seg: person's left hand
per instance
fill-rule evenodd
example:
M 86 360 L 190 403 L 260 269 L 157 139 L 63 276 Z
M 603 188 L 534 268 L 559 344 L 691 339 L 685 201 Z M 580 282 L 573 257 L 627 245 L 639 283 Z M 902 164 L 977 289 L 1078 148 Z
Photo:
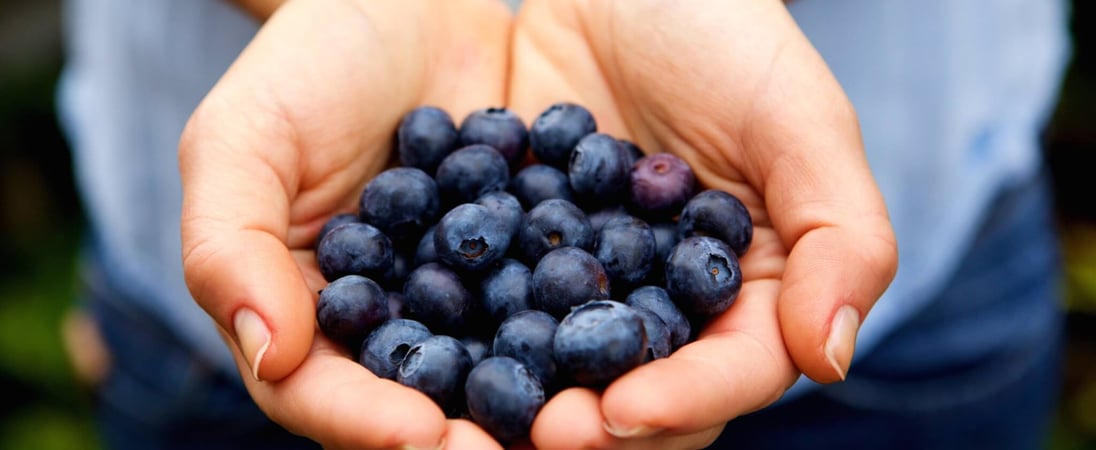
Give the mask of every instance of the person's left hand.
M 716 438 L 727 421 L 775 402 L 803 374 L 823 383 L 843 379 L 850 365 L 858 326 L 893 278 L 897 263 L 896 243 L 884 203 L 867 165 L 854 112 L 837 82 L 779 0 L 751 0 L 668 2 L 647 0 L 529 0 L 519 14 L 514 34 L 509 106 L 529 121 L 555 101 L 573 101 L 592 110 L 600 131 L 636 142 L 649 151 L 671 151 L 689 162 L 703 185 L 734 193 L 749 207 L 755 226 L 752 245 L 741 261 L 744 283 L 736 303 L 702 330 L 699 339 L 669 356 L 632 370 L 602 392 L 583 388 L 566 389 L 547 403 L 534 423 L 531 439 L 538 448 L 700 448 Z

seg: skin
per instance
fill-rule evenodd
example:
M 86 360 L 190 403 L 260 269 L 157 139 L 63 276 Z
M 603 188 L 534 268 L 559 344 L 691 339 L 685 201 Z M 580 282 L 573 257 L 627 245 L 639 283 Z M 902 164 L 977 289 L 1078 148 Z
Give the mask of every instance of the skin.
M 444 442 L 450 448 L 498 448 L 487 434 L 467 421 L 446 421 L 440 409 L 423 395 L 390 381 L 378 379 L 314 329 L 316 292 L 324 285 L 310 248 L 324 221 L 334 213 L 352 211 L 364 184 L 384 167 L 391 152 L 391 136 L 402 114 L 421 104 L 437 104 L 458 118 L 483 105 L 503 104 L 511 17 L 507 7 L 492 0 L 400 1 L 301 0 L 288 2 L 278 9 L 193 114 L 180 142 L 179 160 L 184 189 L 182 229 L 184 268 L 192 295 L 222 329 L 239 362 L 241 375 L 253 399 L 268 416 L 293 432 L 313 438 L 328 448 L 436 448 Z M 233 318 L 244 308 L 254 311 L 269 329 L 271 341 L 254 378 L 249 362 L 240 352 Z M 364 405 L 385 405 L 383 413 L 368 412 Z
M 823 353 L 834 312 L 842 305 L 850 305 L 864 317 L 895 275 L 897 255 L 895 239 L 883 202 L 865 160 L 855 113 L 833 76 L 779 1 L 695 1 L 684 7 L 678 2 L 656 1 L 527 1 L 517 19 L 513 43 L 510 105 L 524 117 L 533 117 L 554 101 L 569 100 L 588 106 L 597 118 L 600 131 L 631 139 L 649 151 L 672 151 L 689 162 L 704 186 L 726 190 L 744 200 L 756 225 L 753 244 L 741 262 L 745 282 L 736 304 L 705 328 L 698 341 L 622 377 L 601 394 L 574 388 L 550 400 L 534 425 L 532 440 L 540 448 L 694 448 L 712 440 L 727 420 L 775 402 L 801 373 L 823 383 L 843 379 Z M 619 440 L 600 423 L 621 433 L 647 437 Z
M 745 281 L 737 303 L 706 327 L 698 341 L 624 376 L 602 392 L 576 388 L 561 392 L 545 406 L 533 427 L 531 441 L 539 448 L 700 448 L 713 440 L 728 420 L 776 401 L 801 373 L 823 383 L 841 380 L 849 363 L 832 364 L 824 349 L 836 310 L 848 304 L 863 318 L 893 278 L 897 262 L 896 244 L 886 210 L 865 159 L 855 113 L 826 66 L 778 0 L 695 1 L 687 3 L 650 0 L 527 0 L 516 20 L 495 0 L 429 1 L 312 0 L 291 2 L 279 8 L 194 114 L 181 140 L 179 157 L 184 189 L 183 230 L 184 269 L 193 296 L 225 332 L 251 396 L 273 420 L 330 448 L 436 448 L 494 448 L 498 445 L 469 421 L 448 421 L 425 396 L 373 376 L 315 330 L 315 292 L 324 285 L 309 249 L 326 217 L 353 209 L 363 184 L 387 164 L 392 134 L 402 113 L 422 104 L 440 105 L 458 121 L 476 107 L 506 104 L 529 122 L 554 101 L 573 101 L 591 108 L 602 132 L 632 140 L 649 151 L 673 151 L 691 164 L 704 186 L 726 190 L 744 200 L 755 222 L 754 242 L 741 263 Z M 241 353 L 233 318 L 242 308 L 254 311 L 270 331 L 271 341 L 253 378 L 250 360 Z M 362 405 L 383 405 L 385 414 L 364 414 Z

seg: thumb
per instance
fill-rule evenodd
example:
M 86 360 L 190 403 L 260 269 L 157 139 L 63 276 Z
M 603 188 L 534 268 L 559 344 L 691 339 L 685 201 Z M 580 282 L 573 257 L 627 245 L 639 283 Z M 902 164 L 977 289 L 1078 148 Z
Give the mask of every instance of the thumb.
M 791 357 L 802 372 L 819 383 L 844 380 L 851 363 L 859 326 L 894 278 L 897 268 L 897 244 L 884 202 L 864 154 L 856 114 L 841 89 L 813 48 L 804 45 L 787 49 L 777 66 L 789 61 L 812 64 L 816 70 L 774 70 L 781 91 L 765 97 L 758 105 L 761 117 L 780 117 L 753 130 L 751 142 L 769 149 L 763 184 L 769 218 L 788 251 L 778 303 L 778 315 L 784 340 Z M 796 108 L 785 107 L 796 94 L 811 100 L 799 102 Z
M 277 171 L 254 153 L 242 149 L 256 148 L 254 143 L 262 143 L 269 149 L 292 141 L 277 139 L 282 133 L 274 121 L 263 123 L 260 115 L 252 116 L 253 122 L 245 127 L 233 127 L 231 136 L 224 136 L 225 127 L 210 126 L 211 107 L 204 107 L 195 113 L 180 144 L 180 166 L 183 182 L 182 235 L 184 272 L 192 296 L 229 335 L 256 379 L 275 380 L 286 376 L 300 364 L 308 352 L 313 340 L 315 309 L 313 296 L 300 266 L 287 245 L 289 237 L 289 196 Z

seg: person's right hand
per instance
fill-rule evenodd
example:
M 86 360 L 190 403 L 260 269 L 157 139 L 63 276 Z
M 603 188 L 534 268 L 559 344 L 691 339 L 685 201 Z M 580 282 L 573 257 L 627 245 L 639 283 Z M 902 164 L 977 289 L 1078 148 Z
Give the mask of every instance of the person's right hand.
M 292 432 L 312 438 L 329 448 L 438 448 L 443 442 L 450 447 L 486 449 L 499 447 L 486 433 L 466 420 L 449 421 L 426 396 L 387 380 L 379 379 L 316 330 L 315 301 L 323 284 L 311 246 L 324 221 L 336 213 L 353 210 L 364 183 L 387 165 L 393 133 L 403 113 L 424 103 L 439 106 L 459 120 L 474 108 L 503 104 L 511 17 L 505 5 L 495 0 L 309 0 L 288 2 L 275 13 L 194 113 L 180 141 L 179 158 L 183 187 L 182 236 L 185 276 L 192 294 L 220 328 L 234 353 L 249 394 L 269 417 Z

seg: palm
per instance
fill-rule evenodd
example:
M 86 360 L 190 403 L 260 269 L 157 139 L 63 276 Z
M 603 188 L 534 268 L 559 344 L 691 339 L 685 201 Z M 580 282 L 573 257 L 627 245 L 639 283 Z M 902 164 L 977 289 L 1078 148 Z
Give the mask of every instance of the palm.
M 492 1 L 436 2 L 361 2 L 330 0 L 313 2 L 289 2 L 275 14 L 197 110 L 181 143 L 180 162 L 184 178 L 184 262 L 192 293 L 224 329 L 231 330 L 237 308 L 252 308 L 266 321 L 272 339 L 254 373 L 265 382 L 243 376 L 255 401 L 274 421 L 334 448 L 388 448 L 406 444 L 433 446 L 447 432 L 450 442 L 484 448 L 494 445 L 486 435 L 465 422 L 449 422 L 427 397 L 377 378 L 315 330 L 315 294 L 323 285 L 311 248 L 320 226 L 332 214 L 353 209 L 364 183 L 388 163 L 392 133 L 403 113 L 420 104 L 438 105 L 458 117 L 476 107 L 502 103 L 510 16 L 503 6 Z M 253 372 L 241 352 L 233 345 L 242 374 Z M 375 413 L 376 405 L 387 405 L 383 414 Z
M 639 425 L 668 430 L 660 436 L 679 435 L 675 444 L 694 445 L 712 437 L 723 421 L 775 401 L 800 373 L 787 345 L 778 302 L 802 303 L 794 297 L 813 283 L 799 278 L 802 261 L 820 256 L 810 248 L 799 250 L 794 247 L 810 232 L 820 241 L 834 232 L 819 221 L 829 185 L 826 180 L 794 179 L 812 171 L 823 175 L 850 167 L 822 167 L 803 171 L 811 152 L 829 152 L 854 165 L 852 184 L 864 183 L 865 204 L 879 206 L 862 158 L 855 118 L 835 82 L 779 2 L 708 2 L 709 10 L 665 2 L 526 1 L 514 33 L 510 105 L 528 119 L 554 102 L 567 99 L 587 106 L 594 112 L 600 131 L 632 139 L 648 151 L 670 151 L 690 162 L 703 186 L 731 191 L 748 205 L 756 227 L 752 246 L 741 262 L 745 282 L 737 303 L 703 331 L 700 341 L 624 377 L 600 395 L 589 390 L 563 393 L 546 406 L 534 429 L 534 442 L 549 449 L 564 445 L 555 429 L 581 430 L 565 436 L 604 443 L 612 440 L 599 426 L 604 420 L 627 428 Z M 886 226 L 873 230 L 884 244 L 894 248 Z M 810 371 L 824 382 L 836 379 L 830 369 Z M 818 196 L 802 196 L 789 190 L 820 187 Z M 885 214 L 867 221 L 885 224 Z M 711 389 L 716 379 L 724 389 Z M 798 262 L 788 259 L 798 251 Z

